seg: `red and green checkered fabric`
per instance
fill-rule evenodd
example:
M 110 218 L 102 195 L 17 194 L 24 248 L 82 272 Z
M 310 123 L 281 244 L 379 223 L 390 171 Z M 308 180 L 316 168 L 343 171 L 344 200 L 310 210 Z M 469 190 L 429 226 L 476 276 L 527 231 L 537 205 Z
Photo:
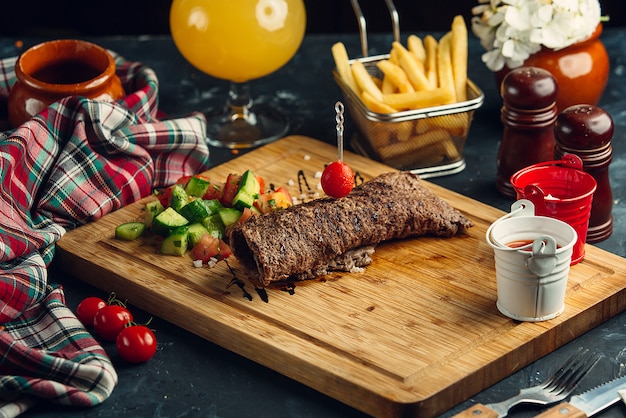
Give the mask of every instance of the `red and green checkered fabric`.
M 0 413 L 0 417 L 17 415 L 38 399 L 44 398 L 61 404 L 94 405 L 106 399 L 115 385 L 117 376 L 105 352 L 64 305 L 64 297 L 61 289 L 48 282 L 47 269 L 53 257 L 55 242 L 68 230 L 92 221 L 150 194 L 153 189 L 174 183 L 181 176 L 199 172 L 208 168 L 209 151 L 205 141 L 205 118 L 200 114 L 169 120 L 158 120 L 158 80 L 151 68 L 116 56 L 117 72 L 128 95 L 113 104 L 78 97 L 68 97 L 54 104 L 15 130 L 0 133 L 0 323 Z M 15 80 L 14 70 L 15 58 L 0 60 L 0 97 L 5 99 Z

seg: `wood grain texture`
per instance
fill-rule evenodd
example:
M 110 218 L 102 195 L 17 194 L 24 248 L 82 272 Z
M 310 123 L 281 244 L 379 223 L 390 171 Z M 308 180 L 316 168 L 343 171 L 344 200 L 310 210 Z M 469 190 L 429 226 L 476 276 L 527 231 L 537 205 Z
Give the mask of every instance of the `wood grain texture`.
M 622 311 L 626 306 L 623 282 L 626 272 L 626 259 L 587 245 L 585 260 L 571 268 L 564 313 L 552 320 L 536 323 L 519 323 L 498 313 L 493 252 L 483 238 L 490 223 L 503 214 L 500 210 L 424 181 L 428 187 L 476 223 L 468 232 L 451 238 L 420 237 L 380 244 L 373 256 L 373 263 L 362 273 L 331 274 L 324 278 L 298 283 L 293 294 L 275 289 L 267 291 L 267 303 L 249 285 L 246 289 L 254 299 L 244 299 L 242 290 L 231 283 L 233 276 L 223 262 L 214 268 L 194 268 L 189 257 L 158 256 L 155 247 L 145 240 L 126 242 L 114 240 L 114 228 L 123 222 L 141 218 L 146 198 L 66 234 L 58 243 L 56 261 L 66 271 L 153 314 L 365 412 L 375 416 L 433 416 L 447 410 Z M 207 175 L 223 181 L 229 173 L 251 169 L 276 186 L 286 185 L 298 197 L 298 171 L 302 169 L 313 192 L 320 192 L 315 174 L 336 158 L 336 148 L 307 137 L 289 136 L 208 171 Z M 344 159 L 367 180 L 392 168 L 347 152 Z M 244 278 L 242 269 L 234 259 L 228 262 L 237 276 Z

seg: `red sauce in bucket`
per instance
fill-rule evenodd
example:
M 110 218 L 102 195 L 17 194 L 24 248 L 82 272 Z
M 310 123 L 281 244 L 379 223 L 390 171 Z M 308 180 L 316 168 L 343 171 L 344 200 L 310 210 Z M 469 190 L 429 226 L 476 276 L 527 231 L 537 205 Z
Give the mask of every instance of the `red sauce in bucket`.
M 506 244 L 507 247 L 514 248 L 519 248 L 531 245 L 533 244 L 534 240 L 530 239 L 526 240 L 520 240 L 512 241 Z M 557 244 L 557 249 L 562 247 L 560 244 Z M 527 249 L 530 250 L 530 248 Z
M 518 248 L 526 246 L 532 244 L 534 240 L 515 240 L 517 241 L 513 241 L 506 244 L 507 247 L 514 248 Z

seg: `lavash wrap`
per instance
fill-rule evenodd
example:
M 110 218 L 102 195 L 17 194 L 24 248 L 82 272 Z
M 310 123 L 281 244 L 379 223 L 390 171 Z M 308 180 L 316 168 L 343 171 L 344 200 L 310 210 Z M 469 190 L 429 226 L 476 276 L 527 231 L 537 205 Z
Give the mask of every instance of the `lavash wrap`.
M 457 210 L 422 184 L 418 176 L 409 172 L 389 172 L 381 175 L 356 187 L 345 197 L 338 199 L 327 197 L 310 201 L 268 214 L 254 216 L 231 230 L 228 235 L 228 242 L 235 256 L 243 267 L 250 281 L 257 287 L 265 287 L 276 281 L 299 280 L 316 277 L 331 270 L 349 270 L 369 264 L 373 246 L 384 241 L 424 235 L 450 237 L 472 226 L 472 222 Z

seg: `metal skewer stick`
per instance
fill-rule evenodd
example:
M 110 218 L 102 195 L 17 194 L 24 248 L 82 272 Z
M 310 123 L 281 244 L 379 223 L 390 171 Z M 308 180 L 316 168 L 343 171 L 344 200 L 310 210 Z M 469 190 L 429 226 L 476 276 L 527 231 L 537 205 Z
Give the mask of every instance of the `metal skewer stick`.
M 335 103 L 336 119 L 337 145 L 338 147 L 338 161 L 343 161 L 343 147 L 344 125 L 344 106 L 342 102 L 339 101 Z

